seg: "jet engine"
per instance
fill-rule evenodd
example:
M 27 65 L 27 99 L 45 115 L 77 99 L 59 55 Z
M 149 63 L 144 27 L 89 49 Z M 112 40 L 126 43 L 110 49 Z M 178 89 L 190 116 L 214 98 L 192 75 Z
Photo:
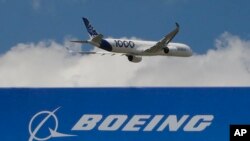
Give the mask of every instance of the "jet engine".
M 129 61 L 132 62 L 136 63 L 141 62 L 142 58 L 142 57 L 135 56 L 131 55 L 127 55 Z
M 170 49 L 168 47 L 164 47 L 166 48 L 163 48 L 164 53 L 167 54 L 169 53 Z

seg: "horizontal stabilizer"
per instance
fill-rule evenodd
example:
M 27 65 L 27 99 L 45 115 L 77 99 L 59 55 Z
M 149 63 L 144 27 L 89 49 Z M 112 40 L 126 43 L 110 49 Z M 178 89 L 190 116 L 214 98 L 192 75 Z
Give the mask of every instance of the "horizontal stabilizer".
M 69 42 L 79 43 L 83 43 L 81 44 L 86 43 L 90 43 L 87 41 L 83 40 L 80 40 L 76 41 L 71 41 Z

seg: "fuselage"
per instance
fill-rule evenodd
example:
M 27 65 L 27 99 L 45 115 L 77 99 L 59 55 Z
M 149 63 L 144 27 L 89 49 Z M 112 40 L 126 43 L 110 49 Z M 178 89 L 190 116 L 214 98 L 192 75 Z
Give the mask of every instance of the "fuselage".
M 165 45 L 162 50 L 158 51 L 154 53 L 148 53 L 144 51 L 154 46 L 158 42 L 152 41 L 133 40 L 121 39 L 102 39 L 101 43 L 99 44 L 89 41 L 91 44 L 107 51 L 111 52 L 127 54 L 130 54 L 138 56 L 158 56 L 156 55 L 163 56 L 170 56 L 187 57 L 192 56 L 192 51 L 190 47 L 188 45 L 180 43 L 172 43 L 172 42 Z

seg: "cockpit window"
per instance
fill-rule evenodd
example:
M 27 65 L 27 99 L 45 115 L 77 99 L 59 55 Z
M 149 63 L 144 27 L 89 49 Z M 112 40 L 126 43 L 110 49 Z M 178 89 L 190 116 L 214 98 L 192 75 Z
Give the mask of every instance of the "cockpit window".
M 187 49 L 186 48 L 178 47 L 177 50 L 180 51 L 187 51 Z

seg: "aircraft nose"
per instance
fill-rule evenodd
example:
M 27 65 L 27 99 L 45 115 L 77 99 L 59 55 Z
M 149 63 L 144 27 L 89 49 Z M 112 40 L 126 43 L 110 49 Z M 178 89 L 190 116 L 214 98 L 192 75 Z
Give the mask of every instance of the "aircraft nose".
M 188 47 L 188 52 L 189 56 L 192 56 L 193 54 L 193 52 L 190 46 L 186 45 L 187 49 Z
M 189 55 L 192 56 L 193 54 L 193 52 L 191 48 L 189 46 Z

